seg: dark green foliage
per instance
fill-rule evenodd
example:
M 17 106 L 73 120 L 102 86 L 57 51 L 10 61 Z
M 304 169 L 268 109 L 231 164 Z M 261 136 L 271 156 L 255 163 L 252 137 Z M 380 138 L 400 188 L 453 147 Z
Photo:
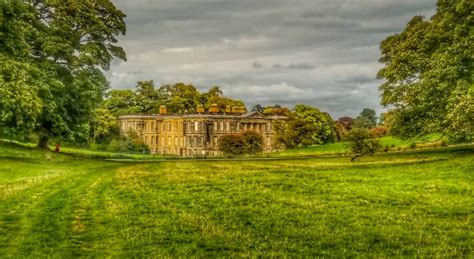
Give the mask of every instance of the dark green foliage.
M 300 104 L 295 106 L 291 114 L 288 114 L 288 119 L 286 123 L 279 123 L 275 125 L 276 135 L 276 142 L 288 148 L 300 148 L 315 144 L 322 144 L 334 142 L 337 138 L 335 122 L 332 119 L 329 114 L 321 112 L 319 109 L 305 105 Z
M 234 156 L 243 154 L 245 150 L 245 144 L 243 139 L 241 135 L 226 135 L 219 138 L 218 146 L 220 151 L 221 151 L 227 156 Z
M 393 121 L 390 128 L 392 133 L 401 137 L 410 138 L 425 135 L 431 133 L 439 133 L 449 136 L 452 141 L 472 141 L 474 132 L 474 104 L 473 100 L 474 92 L 474 39 L 474 2 L 470 0 L 438 0 L 436 13 L 428 20 L 420 16 L 413 17 L 402 32 L 391 36 L 384 40 L 380 45 L 381 55 L 380 61 L 384 66 L 378 73 L 378 78 L 386 81 L 379 87 L 382 94 L 382 104 L 388 107 L 393 107 Z
M 356 128 L 363 128 L 370 129 L 376 126 L 377 122 L 377 119 L 375 110 L 367 108 L 364 108 L 360 114 L 353 122 L 353 127 Z
M 261 153 L 263 150 L 263 139 L 262 135 L 256 132 L 252 131 L 247 131 L 242 134 L 242 136 L 244 143 L 244 153 L 248 154 L 252 154 Z
M 220 137 L 218 142 L 219 150 L 223 152 L 225 156 L 230 156 L 228 157 L 235 156 L 245 154 L 255 154 L 263 152 L 263 137 L 259 133 L 251 131 L 247 131 L 240 135 L 227 135 Z
M 304 121 L 310 123 L 314 129 L 311 139 L 312 137 L 313 144 L 322 144 L 334 142 L 336 139 L 335 127 L 335 123 L 331 117 L 328 113 L 322 112 L 318 109 L 313 107 L 301 104 L 297 104 L 293 110 L 293 114 Z
M 381 145 L 379 139 L 371 137 L 369 133 L 366 129 L 360 128 L 354 128 L 348 133 L 347 138 L 347 145 L 352 155 L 351 160 L 352 161 L 359 157 L 367 155 L 372 155 L 381 150 Z
M 101 70 L 107 70 L 113 58 L 126 59 L 124 51 L 118 46 L 116 36 L 125 33 L 124 14 L 108 0 L 82 1 L 73 0 L 67 1 L 17 1 L 0 1 L 0 121 L 12 134 L 24 135 L 34 131 L 40 136 L 39 145 L 46 149 L 49 137 L 60 137 L 81 140 L 88 138 L 89 122 L 108 85 Z
M 300 148 L 309 146 L 315 143 L 314 137 L 317 132 L 318 128 L 313 124 L 307 122 L 302 119 L 295 116 L 290 116 L 286 123 L 275 123 L 274 127 L 276 132 L 276 142 L 282 145 L 286 148 Z

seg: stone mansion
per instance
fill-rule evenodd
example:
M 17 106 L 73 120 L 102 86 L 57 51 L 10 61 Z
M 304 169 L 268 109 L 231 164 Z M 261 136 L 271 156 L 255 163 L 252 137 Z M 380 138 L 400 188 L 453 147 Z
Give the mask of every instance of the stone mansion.
M 198 107 L 196 113 L 190 114 L 168 114 L 165 106 L 160 106 L 160 114 L 152 115 L 127 115 L 119 117 L 121 134 L 125 135 L 135 132 L 149 148 L 152 154 L 168 154 L 191 157 L 212 156 L 217 156 L 221 155 L 218 145 L 219 137 L 231 134 L 241 134 L 247 131 L 253 131 L 262 135 L 264 144 L 263 148 L 264 152 L 271 152 L 275 149 L 274 122 L 280 120 L 286 120 L 285 116 L 267 116 L 258 112 L 246 113 L 245 108 L 239 107 L 233 108 L 227 107 L 224 112 L 219 112 L 215 104 L 206 112 L 203 107 Z

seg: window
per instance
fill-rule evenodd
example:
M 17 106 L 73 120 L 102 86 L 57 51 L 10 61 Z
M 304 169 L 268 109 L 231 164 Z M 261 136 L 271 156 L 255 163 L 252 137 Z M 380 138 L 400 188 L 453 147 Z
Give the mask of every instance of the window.
M 171 144 L 171 136 L 168 136 L 168 141 L 167 145 L 170 146 Z
M 240 122 L 236 122 L 236 130 L 237 132 L 240 131 Z
M 224 131 L 224 123 L 222 120 L 220 123 L 220 131 Z
M 214 123 L 213 127 L 214 131 L 218 131 L 217 125 L 217 121 L 214 121 Z
M 177 146 L 178 146 L 178 138 L 176 135 L 174 138 L 174 145 Z
M 227 132 L 230 131 L 230 123 L 228 120 L 226 123 L 226 130 Z
M 145 139 L 145 144 L 148 145 L 148 136 L 146 136 Z
M 195 125 L 195 129 L 194 129 L 197 133 L 199 126 L 198 124 L 200 123 L 197 121 L 195 121 L 194 125 L 195 123 L 194 127 Z

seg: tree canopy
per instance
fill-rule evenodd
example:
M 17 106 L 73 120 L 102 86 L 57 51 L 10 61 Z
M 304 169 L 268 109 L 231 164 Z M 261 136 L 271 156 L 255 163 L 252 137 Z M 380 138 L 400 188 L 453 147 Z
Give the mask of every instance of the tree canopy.
M 296 105 L 291 113 L 286 114 L 289 118 L 286 123 L 280 123 L 275 125 L 276 133 L 276 141 L 288 148 L 303 147 L 315 144 L 321 144 L 333 142 L 336 140 L 337 136 L 336 134 L 335 123 L 329 114 L 322 112 L 316 108 L 301 104 Z
M 454 141 L 469 141 L 473 139 L 474 108 L 473 97 L 474 93 L 473 74 L 474 40 L 474 2 L 469 0 L 438 0 L 436 12 L 428 21 L 420 16 L 414 16 L 402 32 L 391 36 L 384 40 L 380 46 L 382 56 L 379 61 L 385 66 L 378 72 L 378 78 L 386 81 L 379 87 L 382 94 L 382 105 L 394 108 L 392 129 L 391 133 L 404 137 L 414 137 L 430 133 L 441 133 L 449 136 Z
M 0 124 L 13 134 L 25 134 L 33 131 L 41 136 L 40 146 L 47 147 L 49 136 L 57 136 L 80 139 L 88 137 L 88 127 L 94 111 L 108 86 L 102 71 L 108 69 L 113 58 L 126 59 L 125 52 L 117 44 L 116 36 L 125 33 L 124 13 L 119 10 L 108 0 L 81 1 L 77 0 L 66 1 L 0 1 Z

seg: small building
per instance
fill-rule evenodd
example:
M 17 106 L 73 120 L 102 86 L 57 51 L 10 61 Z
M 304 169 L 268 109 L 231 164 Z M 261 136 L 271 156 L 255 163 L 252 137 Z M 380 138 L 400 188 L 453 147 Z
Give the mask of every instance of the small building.
M 232 134 L 241 134 L 247 131 L 253 131 L 261 134 L 264 144 L 263 148 L 264 152 L 271 152 L 275 150 L 275 141 L 274 122 L 287 119 L 283 116 L 267 116 L 258 112 L 244 113 L 246 109 L 227 109 L 223 114 L 212 110 L 208 112 L 204 111 L 202 107 L 199 107 L 199 112 L 195 114 L 167 114 L 166 107 L 162 106 L 160 109 L 160 114 L 152 115 L 127 115 L 119 117 L 121 134 L 126 135 L 133 132 L 137 134 L 149 148 L 152 154 L 170 154 L 189 157 L 216 156 L 222 155 L 217 145 L 221 136 Z

